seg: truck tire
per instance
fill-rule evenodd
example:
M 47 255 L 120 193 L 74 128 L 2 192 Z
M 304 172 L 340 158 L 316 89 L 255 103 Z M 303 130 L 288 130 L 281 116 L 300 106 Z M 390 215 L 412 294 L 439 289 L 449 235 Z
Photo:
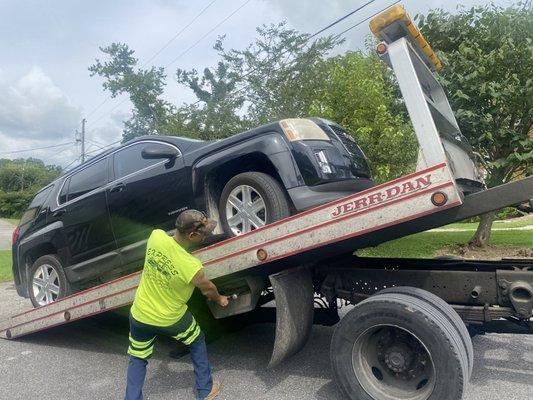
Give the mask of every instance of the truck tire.
M 51 303 L 70 294 L 70 286 L 65 274 L 61 263 L 56 255 L 45 255 L 37 259 L 29 270 L 27 282 L 29 297 L 34 307 L 40 307 Z
M 330 353 L 334 377 L 341 390 L 347 398 L 361 400 L 421 400 L 430 398 L 434 400 L 453 400 L 462 398 L 468 379 L 468 357 L 458 332 L 443 313 L 420 298 L 409 295 L 393 293 L 386 293 L 373 296 L 361 302 L 342 319 L 335 330 L 332 339 Z
M 453 325 L 458 332 L 467 354 L 469 367 L 469 379 L 472 373 L 474 360 L 474 353 L 471 338 L 464 322 L 454 309 L 440 297 L 428 291 L 419 288 L 404 286 L 386 288 L 376 293 L 377 294 L 394 293 L 410 295 L 427 302 L 437 309 L 448 318 L 449 322 Z
M 275 179 L 265 173 L 257 172 L 246 172 L 237 175 L 228 181 L 222 192 L 219 204 L 219 212 L 224 231 L 231 236 L 235 236 L 252 231 L 260 227 L 290 216 L 290 206 L 285 191 Z

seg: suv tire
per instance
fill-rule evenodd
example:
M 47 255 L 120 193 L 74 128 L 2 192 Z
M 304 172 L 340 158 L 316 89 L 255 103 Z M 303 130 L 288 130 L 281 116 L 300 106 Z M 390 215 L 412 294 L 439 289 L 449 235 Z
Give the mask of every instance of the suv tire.
M 56 255 L 45 255 L 37 259 L 29 270 L 27 282 L 29 297 L 34 307 L 38 307 L 46 305 L 66 296 L 70 293 L 70 286 L 60 262 Z
M 219 204 L 219 212 L 223 229 L 229 236 L 236 236 L 256 229 L 291 215 L 289 202 L 284 190 L 276 180 L 267 174 L 259 172 L 246 172 L 237 175 L 228 181 L 222 192 Z

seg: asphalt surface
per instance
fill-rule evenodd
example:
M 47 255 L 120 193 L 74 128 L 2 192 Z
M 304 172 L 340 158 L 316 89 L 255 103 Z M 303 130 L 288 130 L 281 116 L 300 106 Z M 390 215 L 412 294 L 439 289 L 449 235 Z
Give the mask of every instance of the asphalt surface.
M 16 227 L 10 223 L 6 220 L 0 219 L 0 250 L 7 250 L 11 249 L 11 240 L 13 231 Z
M 0 340 L 0 399 L 20 400 L 37 397 L 41 400 L 122 399 L 125 387 L 126 357 L 128 325 L 123 309 L 122 313 L 109 313 L 13 341 Z M 274 325 L 264 323 L 249 326 L 221 337 L 208 345 L 209 354 L 216 373 L 222 380 L 223 390 L 219 399 L 299 399 L 338 400 L 342 398 L 332 379 L 329 361 L 329 345 L 333 328 L 316 326 L 308 344 L 299 354 L 273 370 L 266 369 L 274 336 Z M 489 325 L 490 333 L 474 335 L 475 361 L 473 376 L 465 398 L 469 400 L 533 399 L 533 334 L 497 333 L 505 330 L 522 331 L 506 322 Z M 194 399 L 194 377 L 188 355 L 176 360 L 168 357 L 168 352 L 176 348 L 172 340 L 158 339 L 154 356 L 150 361 L 145 388 L 145 400 Z M 26 307 L 29 303 L 17 300 L 11 285 L 0 284 L 0 319 L 9 314 L 12 308 Z

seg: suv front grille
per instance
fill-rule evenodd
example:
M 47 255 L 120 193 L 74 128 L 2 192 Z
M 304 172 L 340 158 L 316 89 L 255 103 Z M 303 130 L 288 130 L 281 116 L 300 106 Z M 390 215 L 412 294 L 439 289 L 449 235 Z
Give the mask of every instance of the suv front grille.
M 357 176 L 362 176 L 370 178 L 370 170 L 366 159 L 363 153 L 357 144 L 352 136 L 339 126 L 333 125 L 328 125 L 333 131 L 351 156 L 352 162 L 354 163 L 357 170 Z
M 351 154 L 361 156 L 361 152 L 355 141 L 351 135 L 350 135 L 341 128 L 337 126 L 333 125 L 330 125 L 330 127 L 337 135 L 339 139 Z

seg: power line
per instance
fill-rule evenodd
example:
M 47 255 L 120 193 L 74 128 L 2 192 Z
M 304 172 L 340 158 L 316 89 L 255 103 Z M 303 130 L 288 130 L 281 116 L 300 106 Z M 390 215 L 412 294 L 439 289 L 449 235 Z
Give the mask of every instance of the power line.
M 365 22 L 384 11 L 385 10 L 400 2 L 400 0 L 396 0 L 396 1 L 389 5 L 385 7 L 368 17 L 355 24 L 336 35 L 337 36 L 339 37 L 344 35 L 345 34 L 349 31 Z
M 41 150 L 47 149 L 56 148 L 68 145 L 75 144 L 75 142 L 68 142 L 60 144 L 36 148 L 27 149 L 11 151 L 6 151 L 0 152 L 0 154 L 13 154 L 27 152 Z
M 104 146 L 106 145 L 103 145 L 90 139 L 86 139 L 87 141 L 91 143 L 91 145 L 96 147 L 100 149 L 104 149 Z
M 191 50 L 195 47 L 204 39 L 241 9 L 252 0 L 245 0 L 240 6 L 227 16 L 211 29 L 201 37 L 194 43 L 181 53 L 168 64 L 163 68 L 167 68 L 189 52 Z M 130 98 L 126 97 L 107 112 L 103 114 L 98 118 L 92 122 L 93 124 L 99 121 L 119 107 L 126 102 Z
M 76 162 L 80 160 L 80 156 L 77 157 L 71 162 L 64 167 L 63 170 L 64 171 L 66 172 L 68 168 Z
M 308 37 L 308 41 L 313 38 L 341 22 L 355 13 L 356 13 L 365 7 L 376 1 L 377 0 L 371 0 L 338 19 L 331 23 L 327 26 L 321 29 L 315 33 Z
M 102 152 L 106 150 L 110 147 L 121 142 L 121 140 L 118 140 L 102 147 L 95 144 L 91 144 L 91 146 L 95 146 L 99 148 L 92 150 L 85 153 L 86 156 L 94 153 L 99 151 L 103 151 Z M 65 171 L 73 164 L 78 161 L 80 161 L 81 155 L 77 157 L 65 167 L 62 169 Z
M 240 6 L 233 11 L 206 33 L 192 45 L 187 48 L 186 50 L 181 53 L 168 64 L 164 67 L 167 68 L 173 64 L 182 57 L 186 54 L 193 48 L 197 46 L 200 42 L 208 36 L 219 27 L 250 2 L 252 0 L 245 0 Z
M 118 140 L 107 145 L 94 150 L 88 151 L 85 154 L 86 156 L 94 153 L 101 150 L 104 151 L 108 148 L 116 144 L 121 142 L 121 140 Z M 77 157 L 63 168 L 63 172 L 64 170 L 66 172 L 68 168 L 81 159 L 81 155 Z
M 375 2 L 377 0 L 371 0 L 352 11 L 339 18 L 323 28 L 307 37 L 297 48 L 296 51 L 303 47 L 313 38 L 331 28 L 344 20 L 350 16 L 356 13 L 365 7 Z M 348 31 L 352 29 L 385 10 L 386 9 L 399 2 L 401 0 L 396 0 L 395 2 L 370 16 L 347 29 L 340 34 L 334 36 L 340 37 Z M 244 79 L 245 78 L 267 64 L 266 61 L 260 65 L 252 69 L 241 76 L 240 79 Z M 233 94 L 237 94 L 241 92 L 247 88 L 244 86 L 232 93 Z M 278 56 L 281 57 L 293 50 L 287 49 Z M 276 69 L 273 69 L 269 72 L 275 72 L 284 67 L 282 66 Z M 192 103 L 193 106 L 203 101 L 198 99 L 196 102 Z
M 86 140 L 90 141 L 95 144 L 100 146 L 104 146 L 106 145 L 102 143 L 93 139 L 88 139 Z M 94 132 L 94 131 L 95 130 L 91 131 Z
M 153 60 L 163 51 L 191 25 L 209 8 L 210 8 L 212 4 L 216 2 L 218 0 L 212 0 L 209 4 L 200 11 L 188 24 L 179 31 L 163 46 L 150 58 L 143 64 L 141 68 L 142 68 L 147 65 L 147 64 Z
M 174 35 L 171 39 L 146 61 L 142 64 L 141 68 L 145 67 L 148 63 L 154 59 L 172 43 L 176 39 L 189 27 L 217 0 L 212 0 L 209 4 L 200 11 L 189 23 Z M 106 97 L 105 99 L 89 112 L 86 116 L 86 119 L 92 115 L 112 98 Z
M 92 154 L 100 150 L 104 151 L 108 149 L 114 145 L 119 143 L 123 140 L 121 139 L 117 141 L 116 141 L 104 146 L 86 153 L 87 154 Z
M 109 101 L 110 99 L 111 98 L 107 97 L 106 98 L 89 112 L 86 116 L 86 118 L 88 118 L 92 115 L 99 109 Z

